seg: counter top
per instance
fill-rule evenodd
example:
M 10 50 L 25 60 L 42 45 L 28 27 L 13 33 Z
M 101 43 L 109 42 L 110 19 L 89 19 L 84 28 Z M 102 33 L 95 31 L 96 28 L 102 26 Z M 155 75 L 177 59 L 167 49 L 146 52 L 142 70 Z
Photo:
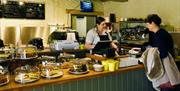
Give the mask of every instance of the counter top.
M 19 91 L 21 90 L 34 88 L 46 85 L 53 84 L 61 84 L 70 82 L 79 80 L 88 79 L 104 76 L 109 75 L 113 75 L 121 72 L 125 72 L 134 70 L 143 69 L 143 65 L 134 65 L 136 66 L 132 66 L 119 68 L 119 70 L 113 72 L 107 71 L 100 72 L 96 72 L 92 70 L 89 71 L 89 73 L 81 75 L 73 75 L 68 73 L 68 69 L 63 69 L 64 75 L 62 77 L 54 79 L 44 79 L 42 78 L 36 82 L 25 84 L 19 84 L 15 82 L 14 81 L 11 77 L 11 79 L 10 83 L 6 84 L 8 85 L 2 86 L 0 87 L 0 91 Z

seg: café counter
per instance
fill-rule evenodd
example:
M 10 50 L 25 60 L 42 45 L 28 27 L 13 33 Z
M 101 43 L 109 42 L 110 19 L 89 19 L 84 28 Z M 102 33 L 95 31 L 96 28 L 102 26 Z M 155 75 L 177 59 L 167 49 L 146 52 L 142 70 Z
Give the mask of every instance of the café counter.
M 53 79 L 46 79 L 42 78 L 39 80 L 35 82 L 26 84 L 20 84 L 15 82 L 13 78 L 11 78 L 10 83 L 9 83 L 6 85 L 0 87 L 0 91 L 154 91 L 151 84 L 147 79 L 145 76 L 144 71 L 143 65 L 139 65 L 141 64 L 133 66 L 119 68 L 117 71 L 111 72 L 110 71 L 96 72 L 92 70 L 89 71 L 89 73 L 80 75 L 77 75 L 69 74 L 68 69 L 63 69 L 64 74 L 62 77 Z

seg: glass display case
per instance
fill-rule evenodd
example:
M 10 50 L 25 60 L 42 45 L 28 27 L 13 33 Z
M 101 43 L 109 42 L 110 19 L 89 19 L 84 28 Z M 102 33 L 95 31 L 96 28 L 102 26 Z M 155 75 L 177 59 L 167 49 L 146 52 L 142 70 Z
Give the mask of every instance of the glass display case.
M 133 44 L 140 45 L 141 45 L 147 41 L 148 41 L 148 31 L 146 27 L 146 23 L 142 20 L 143 21 L 121 21 L 120 24 L 120 29 L 121 39 L 121 43 Z
M 34 82 L 40 79 L 40 72 L 39 68 L 35 66 L 26 65 L 24 66 L 23 66 L 16 68 L 15 73 L 15 79 L 14 77 L 15 82 L 25 84 L 25 83 L 29 83 Z
M 42 64 L 40 64 L 41 73 L 41 77 L 49 79 L 53 78 L 57 78 L 63 76 L 64 73 L 63 72 L 60 68 L 60 63 L 57 63 L 53 61 L 42 61 Z
M 25 46 L 21 47 L 18 47 L 15 51 L 15 59 L 23 59 L 21 60 L 25 59 L 23 60 L 28 59 L 33 59 L 38 57 L 37 52 L 37 48 L 34 46 Z
M 0 86 L 2 86 L 8 84 L 10 80 L 9 79 L 9 74 L 8 70 L 4 68 L 1 66 L 0 67 Z

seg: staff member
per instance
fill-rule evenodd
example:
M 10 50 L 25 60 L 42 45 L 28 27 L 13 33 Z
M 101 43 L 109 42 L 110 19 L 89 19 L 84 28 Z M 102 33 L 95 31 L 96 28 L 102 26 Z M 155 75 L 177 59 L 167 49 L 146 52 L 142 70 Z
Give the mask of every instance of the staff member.
M 107 28 L 105 20 L 103 17 L 97 17 L 96 20 L 96 26 L 88 31 L 87 35 L 86 36 L 85 44 L 85 48 L 90 50 L 94 48 L 96 44 L 100 41 L 105 41 L 109 40 L 107 41 L 112 41 L 112 39 L 109 33 L 108 31 L 107 33 Z M 111 45 L 112 48 L 118 50 L 118 47 L 114 44 L 116 43 L 112 42 Z

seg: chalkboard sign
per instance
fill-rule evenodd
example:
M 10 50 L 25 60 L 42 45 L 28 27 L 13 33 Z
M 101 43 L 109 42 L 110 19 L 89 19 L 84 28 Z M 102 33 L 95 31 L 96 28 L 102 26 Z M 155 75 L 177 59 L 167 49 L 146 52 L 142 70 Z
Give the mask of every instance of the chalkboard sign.
M 45 19 L 45 4 L 39 3 L 33 3 L 25 2 L 22 4 L 21 4 L 17 1 L 7 1 L 7 3 L 5 4 L 1 4 L 0 7 L 0 18 L 19 18 L 34 19 Z
M 0 1 L 0 18 L 2 18 L 2 14 L 3 10 L 2 12 L 2 6 Z
M 15 1 L 8 1 L 7 3 L 3 5 L 3 17 L 6 18 L 24 18 L 25 17 L 24 14 L 24 5 L 19 5 L 19 2 Z
M 25 3 L 25 17 L 29 19 L 45 19 L 45 11 L 44 13 L 45 10 L 45 6 L 44 8 L 45 5 L 44 4 L 36 3 Z

